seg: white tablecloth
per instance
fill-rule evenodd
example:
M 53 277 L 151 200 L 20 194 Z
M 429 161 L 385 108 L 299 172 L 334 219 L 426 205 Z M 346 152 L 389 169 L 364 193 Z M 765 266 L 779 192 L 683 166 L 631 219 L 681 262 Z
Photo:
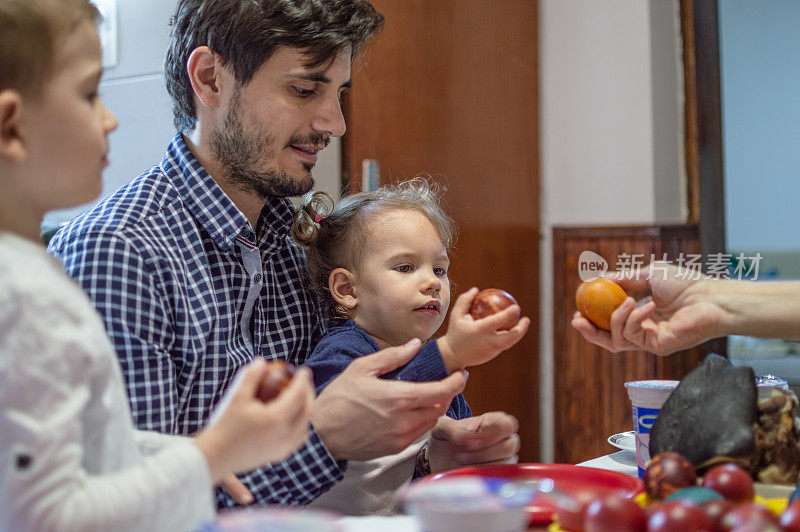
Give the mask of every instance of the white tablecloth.
M 638 476 L 638 472 L 635 453 L 627 450 L 622 450 L 617 452 L 586 461 L 576 465 L 616 471 L 633 476 Z
M 340 519 L 337 523 L 341 524 L 345 532 L 373 532 L 377 530 L 384 532 L 422 532 L 417 520 L 414 516 L 398 516 L 390 517 L 369 516 L 365 517 L 348 517 Z

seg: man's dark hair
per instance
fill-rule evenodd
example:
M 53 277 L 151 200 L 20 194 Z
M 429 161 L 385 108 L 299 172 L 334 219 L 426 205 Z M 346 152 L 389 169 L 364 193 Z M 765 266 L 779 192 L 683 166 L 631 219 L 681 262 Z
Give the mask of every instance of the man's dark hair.
M 224 65 L 231 65 L 237 83 L 246 84 L 280 45 L 307 50 L 310 68 L 330 62 L 347 44 L 352 47 L 352 58 L 360 51 L 371 36 L 382 27 L 384 18 L 367 0 L 180 0 L 170 22 L 171 28 L 170 41 L 165 60 L 165 74 L 167 89 L 173 101 L 174 125 L 182 132 L 193 130 L 197 122 L 192 88 L 186 69 L 188 59 L 192 51 L 200 46 L 207 46 L 220 55 Z

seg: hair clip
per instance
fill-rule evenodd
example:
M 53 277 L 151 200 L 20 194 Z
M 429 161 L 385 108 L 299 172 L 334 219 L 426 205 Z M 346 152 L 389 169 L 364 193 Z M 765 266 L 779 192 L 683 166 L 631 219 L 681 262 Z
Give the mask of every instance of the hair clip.
M 318 224 L 321 222 L 322 218 L 322 216 L 318 214 L 316 214 L 314 219 L 314 223 L 317 224 Z

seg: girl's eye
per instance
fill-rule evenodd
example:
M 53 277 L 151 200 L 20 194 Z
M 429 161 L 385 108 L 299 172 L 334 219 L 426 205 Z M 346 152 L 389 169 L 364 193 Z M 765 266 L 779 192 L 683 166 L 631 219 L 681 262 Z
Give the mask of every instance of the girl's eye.
M 434 271 L 435 275 L 440 276 L 446 276 L 447 274 L 447 270 L 444 268 L 436 267 L 438 268 L 434 268 Z
M 396 267 L 396 271 L 403 273 L 407 273 L 411 271 L 412 271 L 412 266 L 408 264 L 404 264 Z
M 302 98 L 306 98 L 314 94 L 314 90 L 306 89 L 300 87 L 294 86 L 293 87 L 299 97 Z
M 97 99 L 99 94 L 97 91 L 94 91 L 92 92 L 86 96 L 86 99 L 91 102 L 93 102 Z

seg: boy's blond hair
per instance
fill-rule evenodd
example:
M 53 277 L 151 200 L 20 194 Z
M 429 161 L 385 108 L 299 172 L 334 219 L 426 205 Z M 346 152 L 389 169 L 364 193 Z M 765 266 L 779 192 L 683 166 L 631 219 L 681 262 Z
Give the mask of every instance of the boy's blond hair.
M 58 43 L 84 21 L 96 21 L 99 16 L 98 10 L 86 0 L 0 0 L 0 90 L 12 89 L 24 94 L 35 96 L 39 94 L 43 85 L 52 74 L 54 69 L 54 59 Z

